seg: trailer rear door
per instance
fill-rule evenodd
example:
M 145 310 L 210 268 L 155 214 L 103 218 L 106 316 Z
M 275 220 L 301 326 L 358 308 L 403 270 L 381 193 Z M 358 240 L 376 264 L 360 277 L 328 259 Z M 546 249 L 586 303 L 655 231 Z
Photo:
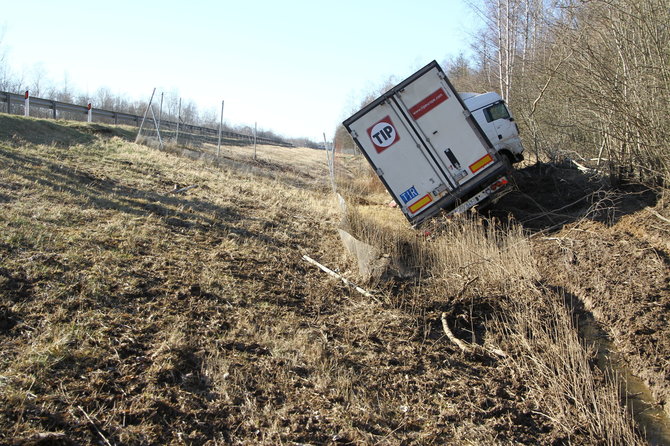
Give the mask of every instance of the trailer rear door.
M 411 223 L 417 224 L 444 208 L 450 210 L 469 200 L 499 178 L 504 172 L 504 168 L 490 142 L 455 91 L 437 63 L 433 61 L 345 121 L 344 125 Z
M 494 149 L 464 104 L 453 89 L 443 73 L 436 64 L 431 64 L 395 88 L 396 93 L 394 97 L 402 110 L 425 143 L 435 155 L 441 169 L 446 170 L 451 178 L 459 185 L 467 183 L 494 165 L 497 159 Z
M 384 100 L 365 110 L 365 113 L 353 117 L 346 125 L 354 137 L 378 175 L 406 214 L 411 217 L 415 216 L 429 208 L 431 203 L 434 203 L 438 194 L 453 189 L 453 184 L 438 167 L 435 160 L 429 156 L 415 132 L 400 112 L 393 100 Z

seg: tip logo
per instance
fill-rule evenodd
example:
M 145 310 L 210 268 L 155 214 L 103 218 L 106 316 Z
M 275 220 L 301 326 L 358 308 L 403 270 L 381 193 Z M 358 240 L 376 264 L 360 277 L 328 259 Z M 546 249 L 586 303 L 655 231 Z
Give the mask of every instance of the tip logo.
M 385 150 L 400 139 L 398 134 L 389 116 L 387 116 L 368 129 L 367 132 L 378 153 L 380 153 Z

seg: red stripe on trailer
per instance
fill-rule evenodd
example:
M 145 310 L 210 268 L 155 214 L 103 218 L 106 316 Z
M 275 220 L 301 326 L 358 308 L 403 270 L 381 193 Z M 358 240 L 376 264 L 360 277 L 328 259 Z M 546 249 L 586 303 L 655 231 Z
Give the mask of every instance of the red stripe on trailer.
M 414 120 L 418 119 L 432 110 L 440 104 L 448 99 L 447 93 L 441 88 L 440 88 L 434 92 L 412 107 L 409 110 Z

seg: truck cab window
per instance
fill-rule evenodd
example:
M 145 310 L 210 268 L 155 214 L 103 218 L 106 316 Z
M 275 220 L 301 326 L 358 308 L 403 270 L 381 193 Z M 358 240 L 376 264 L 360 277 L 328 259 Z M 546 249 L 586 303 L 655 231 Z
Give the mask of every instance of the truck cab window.
M 485 109 L 484 108 L 484 112 L 487 122 L 491 122 L 500 119 L 509 119 L 510 117 L 508 110 L 503 102 L 499 102 Z

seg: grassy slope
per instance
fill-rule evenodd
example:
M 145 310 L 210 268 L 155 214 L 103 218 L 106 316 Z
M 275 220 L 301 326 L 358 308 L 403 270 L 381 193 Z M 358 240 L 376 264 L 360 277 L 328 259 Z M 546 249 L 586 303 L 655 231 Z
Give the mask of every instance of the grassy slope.
M 555 342 L 550 333 L 536 345 L 523 337 L 537 328 L 524 327 L 524 315 L 535 314 L 540 323 L 571 329 L 570 315 L 560 311 L 560 322 L 532 303 L 553 295 L 539 286 L 528 240 L 518 230 L 499 234 L 476 223 L 450 226 L 430 242 L 406 229 L 385 235 L 367 228 L 392 250 L 411 249 L 412 268 L 425 276 L 419 287 L 410 281 L 396 281 L 381 288 L 376 302 L 358 295 L 301 260 L 304 252 L 328 265 L 352 268 L 334 231 L 340 220 L 324 179 L 323 153 L 309 150 L 263 149 L 255 163 L 226 150 L 225 157 L 236 158 L 235 169 L 196 162 L 130 143 L 131 131 L 0 116 L 0 408 L 0 442 L 23 443 L 41 433 L 65 433 L 59 441 L 146 444 L 226 442 L 256 444 L 304 443 L 421 444 L 572 441 L 589 443 L 595 438 L 628 438 L 620 419 L 599 426 L 583 403 L 565 400 L 566 387 L 550 386 L 556 377 L 579 375 L 587 384 L 570 384 L 569 393 L 599 385 L 575 336 L 559 346 L 574 355 L 577 371 L 565 372 L 557 355 L 549 357 Z M 439 320 L 444 311 L 458 336 L 481 343 L 476 352 L 465 355 L 443 337 Z M 533 365 L 517 359 L 544 355 L 544 375 L 532 381 Z M 169 193 L 175 185 L 199 185 L 179 196 Z M 489 352 L 496 345 L 515 355 L 503 359 Z M 507 321 L 487 329 L 487 320 L 505 313 Z M 500 269 L 502 262 L 515 262 L 513 275 Z M 351 222 L 365 233 L 366 215 Z M 599 399 L 602 395 L 594 391 L 583 398 Z M 239 169 L 241 162 L 254 168 Z
M 2 162 L 1 275 L 3 322 L 14 327 L 3 338 L 3 432 L 11 437 L 37 431 L 60 429 L 90 436 L 79 405 L 97 417 L 100 411 L 110 418 L 100 420 L 121 441 L 156 441 L 185 433 L 165 428 L 173 423 L 192 423 L 198 407 L 182 407 L 169 399 L 181 398 L 196 406 L 205 405 L 219 384 L 214 378 L 228 369 L 228 359 L 220 351 L 245 356 L 249 338 L 251 356 L 265 352 L 250 335 L 236 332 L 257 329 L 249 320 L 258 317 L 271 327 L 283 326 L 282 309 L 319 293 L 300 277 L 307 273 L 300 261 L 301 249 L 318 258 L 328 244 L 317 245 L 314 235 L 329 225 L 323 193 L 282 186 L 281 179 L 246 177 L 224 169 L 214 169 L 128 143 L 120 138 L 99 138 L 91 127 L 3 117 L 3 128 L 15 128 L 18 136 L 0 146 Z M 170 195 L 174 184 L 199 184 L 185 195 Z M 286 272 L 272 268 L 276 264 L 286 265 Z M 212 409 L 219 418 L 221 408 Z M 51 139 L 48 131 L 57 130 Z M 205 428 L 211 434 L 216 427 Z

